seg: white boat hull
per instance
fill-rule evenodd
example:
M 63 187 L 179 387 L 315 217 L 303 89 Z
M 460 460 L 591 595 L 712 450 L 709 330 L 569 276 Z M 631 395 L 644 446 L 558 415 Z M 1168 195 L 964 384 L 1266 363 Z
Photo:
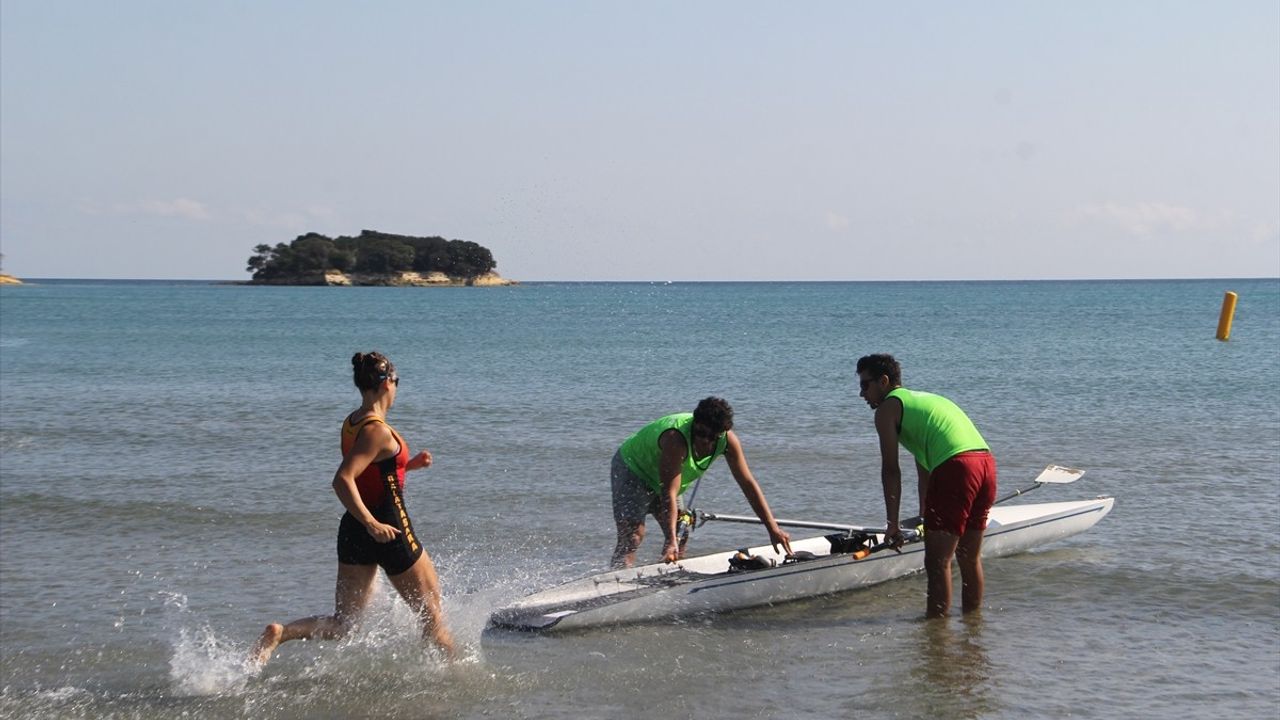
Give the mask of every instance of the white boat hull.
M 655 564 L 599 574 L 538 592 L 494 613 L 489 620 L 493 627 L 553 632 L 596 626 L 648 621 L 704 612 L 726 611 L 783 602 L 866 587 L 916 572 L 923 568 L 923 543 L 905 545 L 900 554 L 885 550 L 857 560 L 848 553 L 833 554 L 825 535 L 791 542 L 792 550 L 810 552 L 817 558 L 788 564 L 769 546 L 750 548 L 749 553 L 772 559 L 779 564 L 773 568 L 729 572 L 732 551 L 688 558 L 676 564 Z M 1103 497 L 1091 500 L 992 507 L 982 552 L 988 558 L 1016 553 L 1088 530 L 1111 511 L 1115 499 Z

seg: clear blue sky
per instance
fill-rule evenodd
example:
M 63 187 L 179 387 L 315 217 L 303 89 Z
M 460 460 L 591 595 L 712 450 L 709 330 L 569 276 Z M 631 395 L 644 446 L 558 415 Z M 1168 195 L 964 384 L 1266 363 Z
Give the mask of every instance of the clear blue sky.
M 30 277 L 247 279 L 244 264 L 256 244 L 286 242 L 309 230 L 335 236 L 367 229 L 472 240 L 493 249 L 503 275 L 524 280 L 978 279 L 1279 276 L 1280 272 L 1280 4 L 1274 0 L 1214 2 L 569 2 L 180 2 L 4 0 L 0 7 L 0 244 L 5 272 Z

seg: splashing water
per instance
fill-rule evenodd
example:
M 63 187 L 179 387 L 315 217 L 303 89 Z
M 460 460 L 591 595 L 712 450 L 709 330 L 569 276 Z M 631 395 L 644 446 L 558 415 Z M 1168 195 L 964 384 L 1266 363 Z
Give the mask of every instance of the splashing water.
M 181 629 L 178 634 L 178 640 L 170 660 L 169 676 L 176 694 L 186 696 L 203 696 L 228 693 L 237 694 L 243 692 L 249 679 L 257 674 L 257 669 L 246 661 L 247 649 L 219 639 L 209 628 L 203 628 L 193 633 Z

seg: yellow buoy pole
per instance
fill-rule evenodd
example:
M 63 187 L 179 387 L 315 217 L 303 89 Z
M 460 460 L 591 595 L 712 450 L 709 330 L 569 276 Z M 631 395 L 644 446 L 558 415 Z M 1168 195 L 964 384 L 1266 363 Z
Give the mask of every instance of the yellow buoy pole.
M 1225 294 L 1222 305 L 1217 331 L 1216 338 L 1221 341 L 1225 341 L 1229 340 L 1233 318 L 1238 296 L 1235 292 L 1228 291 Z

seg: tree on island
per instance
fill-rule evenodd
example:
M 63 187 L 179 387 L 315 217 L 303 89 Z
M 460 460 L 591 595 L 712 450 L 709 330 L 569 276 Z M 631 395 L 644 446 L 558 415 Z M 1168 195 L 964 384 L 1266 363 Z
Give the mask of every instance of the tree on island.
M 409 271 L 424 273 L 440 272 L 452 278 L 473 279 L 496 269 L 496 262 L 488 249 L 472 241 L 448 240 L 438 236 L 418 237 L 363 230 L 358 237 L 342 236 L 333 239 L 317 233 L 302 234 L 290 243 L 279 243 L 273 247 L 266 244 L 257 245 L 247 263 L 247 271 L 253 273 L 253 279 L 262 281 L 311 275 L 331 271 L 382 274 Z

